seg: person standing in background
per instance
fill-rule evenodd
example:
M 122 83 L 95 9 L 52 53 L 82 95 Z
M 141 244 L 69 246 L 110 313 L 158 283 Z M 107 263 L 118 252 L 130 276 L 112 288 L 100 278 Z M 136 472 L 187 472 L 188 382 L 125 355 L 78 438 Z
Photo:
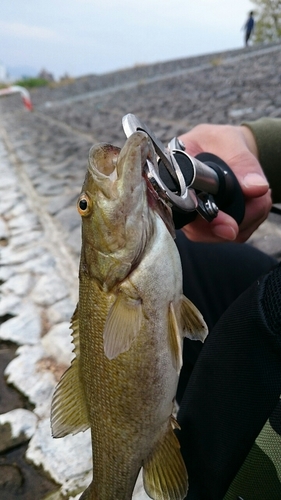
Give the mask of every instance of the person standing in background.
M 253 18 L 254 13 L 255 12 L 251 11 L 244 27 L 245 31 L 245 46 L 248 46 L 248 42 L 253 31 L 254 27 L 254 16 Z

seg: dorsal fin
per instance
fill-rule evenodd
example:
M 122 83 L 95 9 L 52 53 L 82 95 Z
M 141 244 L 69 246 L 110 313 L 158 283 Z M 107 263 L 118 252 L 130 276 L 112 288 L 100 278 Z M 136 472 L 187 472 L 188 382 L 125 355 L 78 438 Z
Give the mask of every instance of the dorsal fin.
M 51 425 L 53 437 L 62 437 L 68 434 L 75 434 L 81 431 L 85 431 L 89 426 L 88 417 L 84 394 L 83 386 L 79 377 L 78 361 L 80 357 L 79 332 L 79 315 L 78 304 L 73 315 L 71 325 L 75 357 L 72 361 L 70 366 L 63 375 L 55 390 L 52 401 L 51 414 Z

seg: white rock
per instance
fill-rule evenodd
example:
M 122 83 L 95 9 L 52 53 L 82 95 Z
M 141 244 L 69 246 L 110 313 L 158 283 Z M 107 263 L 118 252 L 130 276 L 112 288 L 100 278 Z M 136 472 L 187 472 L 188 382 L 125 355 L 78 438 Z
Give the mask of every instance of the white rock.
M 41 252 L 38 252 L 38 256 L 32 259 L 23 261 L 23 262 L 19 267 L 19 271 L 22 272 L 26 271 L 30 271 L 35 274 L 39 274 L 40 275 L 49 273 L 51 269 L 55 268 L 55 259 L 51 255 L 46 252 L 48 251 L 41 246 Z
M 20 215 L 18 215 L 9 221 L 9 227 L 10 231 L 14 234 L 20 234 L 28 232 L 39 228 L 39 226 L 38 217 L 31 213 L 24 213 Z
M 3 340 L 9 340 L 16 343 L 20 345 L 27 344 L 35 344 L 40 339 L 41 331 L 41 319 L 38 311 L 35 306 L 31 303 L 26 303 L 22 309 L 19 315 L 4 322 L 0 327 L 0 338 Z
M 70 326 L 69 322 L 63 322 L 51 328 L 47 334 L 43 337 L 41 341 L 43 346 L 45 350 L 48 355 L 53 357 L 58 363 L 62 364 L 69 365 L 74 356 L 72 351 L 74 347 L 70 340 L 72 340 Z
M 1 249 L 0 252 L 0 281 L 4 282 L 12 276 L 16 272 L 14 267 L 13 266 L 1 265 Z
M 45 419 L 38 423 L 38 428 L 30 442 L 27 450 L 26 457 L 38 467 L 42 466 L 44 470 L 48 472 L 57 483 L 62 485 L 61 493 L 66 494 L 76 493 L 79 489 L 83 490 L 87 488 L 92 479 L 92 465 L 91 446 L 90 431 L 72 436 L 67 436 L 63 438 L 57 439 L 52 438 L 49 419 Z
M 20 313 L 21 307 L 21 300 L 18 296 L 11 294 L 4 296 L 2 294 L 0 302 L 0 316 L 5 316 L 3 315 L 9 314 L 16 315 Z M 2 287 L 0 290 L 0 295 L 2 292 Z
M 1 177 L 1 183 L 0 190 L 1 188 L 0 207 L 0 212 L 2 215 L 5 214 L 10 217 L 12 211 L 14 207 L 19 201 L 22 196 L 22 195 L 16 187 L 8 187 L 7 190 L 3 189 L 1 189 L 3 180 L 6 179 L 7 173 L 8 172 L 0 173 Z
M 149 500 L 150 498 L 146 493 L 143 486 L 143 479 L 142 470 L 141 470 L 138 477 L 134 490 L 132 498 L 134 499 L 132 500 Z
M 9 219 L 14 222 L 12 222 L 12 227 L 16 227 L 18 225 L 17 222 L 21 217 L 29 217 L 29 213 L 27 211 L 27 206 L 25 202 L 21 200 L 18 199 L 11 210 L 9 212 Z M 30 216 L 32 217 L 33 214 L 31 212 Z
M 68 295 L 68 291 L 66 286 L 62 279 L 54 271 L 50 271 L 47 275 L 42 276 L 37 283 L 32 293 L 32 297 L 35 303 L 44 306 L 49 306 L 60 300 L 64 298 Z
M 7 239 L 8 239 L 9 235 L 9 233 L 7 225 L 5 221 L 5 220 L 0 217 L 0 240 Z
M 15 409 L 9 412 L 0 415 L 0 425 L 7 423 L 10 423 L 11 426 L 12 438 L 18 438 L 23 433 L 28 440 L 34 435 L 37 425 L 37 419 L 36 415 L 32 412 L 25 409 L 19 408 L 20 409 Z
M 17 356 L 7 365 L 5 372 L 5 376 L 8 376 L 7 381 L 12 384 L 20 391 L 28 397 L 31 402 L 36 406 L 35 413 L 42 415 L 41 405 L 44 409 L 44 413 L 49 416 L 51 399 L 55 387 L 57 382 L 50 370 L 44 368 L 44 364 L 42 361 L 46 357 L 46 353 L 41 345 L 30 346 L 26 345 L 20 347 L 16 352 Z
M 28 295 L 26 294 L 30 291 L 33 281 L 33 279 L 30 273 L 19 273 L 21 274 L 14 275 L 3 284 L 1 289 L 3 294 L 3 295 L 7 295 L 11 293 L 21 296 Z
M 69 324 L 75 309 L 75 304 L 69 298 L 65 298 L 49 307 L 47 313 L 50 324 L 54 324 L 63 322 L 67 321 Z
M 13 192 L 13 190 L 16 185 L 16 178 L 13 172 L 11 171 L 9 171 L 9 167 L 7 164 L 7 168 L 5 170 L 5 177 L 4 175 L 1 179 L 1 191 L 3 191 L 5 193 L 9 192 L 10 194 L 11 189 Z
M 9 245 L 6 247 L 2 248 L 1 253 L 1 265 L 10 265 L 21 264 L 25 262 L 31 262 L 42 253 L 43 253 L 43 249 L 40 247 L 36 247 L 25 249 L 21 251 L 13 252 L 11 252 Z
M 27 232 L 25 231 L 21 233 L 14 235 L 9 239 L 9 243 L 12 249 L 16 249 L 20 247 L 25 246 L 28 244 L 33 243 L 37 241 L 41 238 L 42 238 L 42 232 L 38 230 L 33 230 Z

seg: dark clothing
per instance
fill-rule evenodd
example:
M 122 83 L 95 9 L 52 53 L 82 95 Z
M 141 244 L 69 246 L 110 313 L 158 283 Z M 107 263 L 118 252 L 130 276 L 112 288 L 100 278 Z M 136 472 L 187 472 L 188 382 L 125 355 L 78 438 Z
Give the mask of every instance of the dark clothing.
M 254 28 L 254 20 L 252 15 L 250 15 L 245 25 L 245 45 L 248 45 L 248 42 L 250 38 L 252 32 Z
M 272 193 L 272 197 L 273 203 L 281 203 L 281 170 L 280 166 L 281 150 L 281 118 L 261 118 L 251 122 L 244 122 L 241 124 L 248 127 L 253 134 L 258 147 L 259 161 L 269 182 Z
M 252 16 L 250 16 L 245 26 L 246 30 L 247 31 L 251 32 L 253 30 L 254 24 L 254 20 Z
M 251 478 L 246 476 L 246 481 L 238 483 L 231 492 L 230 485 L 248 456 L 255 450 L 255 441 L 270 415 L 277 411 L 281 390 L 281 270 L 274 259 L 246 244 L 210 244 L 189 242 L 182 232 L 178 231 L 176 241 L 182 261 L 185 295 L 192 300 L 202 313 L 211 331 L 204 345 L 187 339 L 184 343 L 184 364 L 181 373 L 177 396 L 180 407 L 178 418 L 181 429 L 178 433 L 182 452 L 189 474 L 190 486 L 187 500 L 235 500 L 240 496 L 246 500 L 276 500 L 281 498 L 281 487 L 274 468 L 275 474 L 267 476 L 267 483 L 262 491 L 251 484 L 249 495 L 245 489 Z M 281 406 L 276 420 L 280 430 Z M 271 486 L 268 490 L 268 480 Z

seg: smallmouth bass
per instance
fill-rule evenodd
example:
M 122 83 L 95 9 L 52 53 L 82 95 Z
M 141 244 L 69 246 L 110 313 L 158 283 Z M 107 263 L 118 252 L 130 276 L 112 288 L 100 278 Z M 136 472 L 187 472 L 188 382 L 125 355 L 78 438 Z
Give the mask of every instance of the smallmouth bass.
M 144 132 L 134 132 L 121 150 L 107 143 L 91 147 L 88 168 L 77 206 L 82 218 L 82 244 L 79 274 L 79 302 L 72 318 L 72 324 L 75 358 L 59 382 L 53 398 L 51 420 L 53 437 L 61 437 L 91 428 L 93 460 L 93 481 L 81 496 L 81 500 L 130 500 L 139 471 L 143 467 L 143 481 L 146 492 L 153 500 L 181 500 L 187 495 L 188 477 L 174 429 L 178 425 L 172 414 L 179 373 L 182 362 L 182 340 L 185 335 L 203 341 L 208 333 L 205 323 L 197 308 L 182 294 L 182 270 L 177 248 L 167 227 L 160 215 L 163 207 L 145 175 L 145 164 L 155 153 L 150 140 Z M 172 219 L 169 211 L 167 225 L 172 227 Z M 167 213 L 162 217 L 167 220 Z

